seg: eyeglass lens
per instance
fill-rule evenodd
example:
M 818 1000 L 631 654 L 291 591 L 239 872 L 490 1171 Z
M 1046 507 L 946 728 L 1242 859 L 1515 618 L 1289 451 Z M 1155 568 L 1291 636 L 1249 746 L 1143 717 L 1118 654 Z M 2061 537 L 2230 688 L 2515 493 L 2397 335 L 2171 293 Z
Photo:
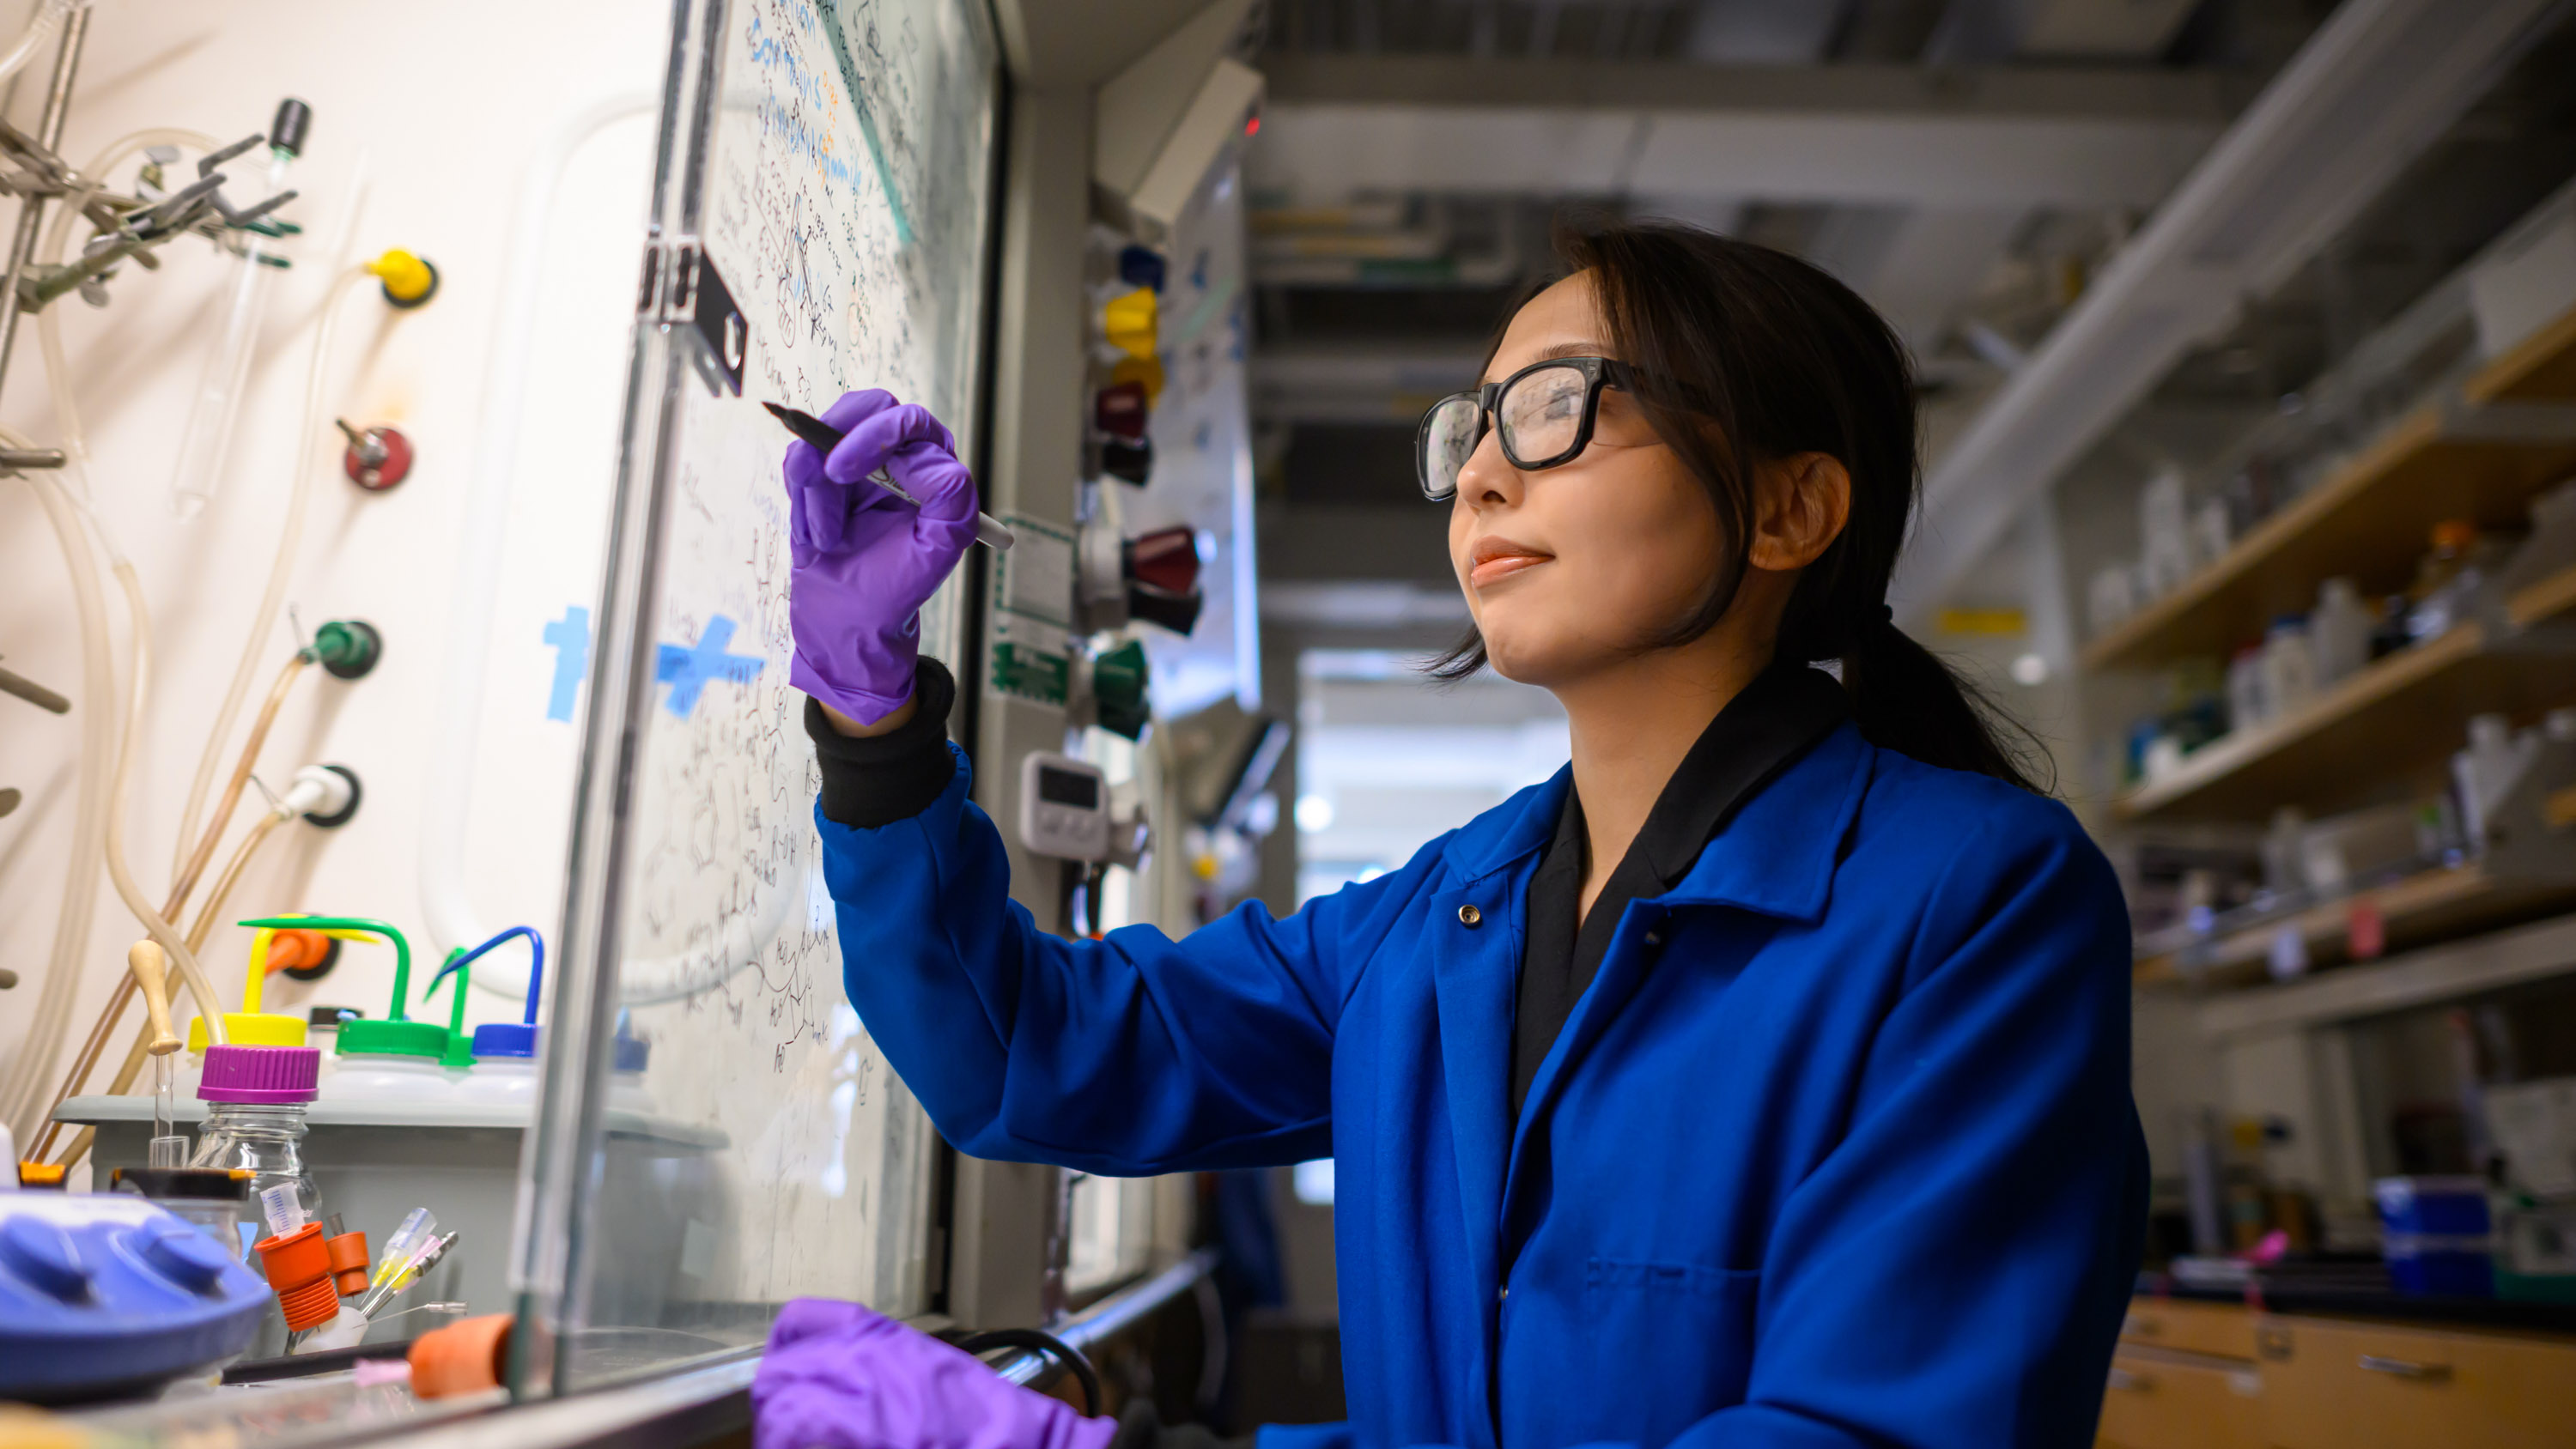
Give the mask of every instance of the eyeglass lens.
M 1515 379 L 1498 400 L 1495 413 L 1507 457 L 1518 466 L 1535 466 L 1558 460 L 1571 449 L 1581 427 L 1588 379 L 1583 369 L 1572 365 L 1537 369 Z M 1454 495 L 1458 477 L 1483 436 L 1480 401 L 1474 394 L 1441 401 L 1427 418 L 1421 437 L 1421 464 L 1426 493 L 1439 500 Z
M 1545 368 L 1523 374 L 1499 398 L 1495 415 L 1508 456 L 1523 467 L 1555 460 L 1571 448 L 1581 424 L 1587 380 L 1583 370 L 1571 366 Z
M 1481 406 L 1474 395 L 1449 398 L 1436 406 L 1424 426 L 1421 444 L 1423 451 L 1422 468 L 1425 490 L 1436 498 L 1448 498 L 1455 490 L 1459 475 L 1481 437 Z

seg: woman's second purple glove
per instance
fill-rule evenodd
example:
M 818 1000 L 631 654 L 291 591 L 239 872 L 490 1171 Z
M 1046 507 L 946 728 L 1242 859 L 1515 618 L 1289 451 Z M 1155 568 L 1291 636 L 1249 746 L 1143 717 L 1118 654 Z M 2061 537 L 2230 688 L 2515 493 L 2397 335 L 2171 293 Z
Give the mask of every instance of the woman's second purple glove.
M 827 456 L 800 440 L 789 445 L 785 458 L 792 564 L 789 616 L 795 645 L 789 683 L 827 706 L 864 724 L 876 723 L 911 697 L 918 654 L 918 613 L 975 538 L 977 496 L 972 476 L 955 457 L 950 433 L 923 407 L 900 403 L 882 389 L 845 393 L 821 417 L 846 434 Z M 922 506 L 917 510 L 866 479 L 880 466 Z
M 1115 1420 L 1080 1416 L 1068 1405 L 1010 1384 L 973 1357 L 850 1302 L 802 1298 L 787 1304 L 776 1321 L 751 1391 L 754 1449 L 1106 1449 L 1118 1430 Z

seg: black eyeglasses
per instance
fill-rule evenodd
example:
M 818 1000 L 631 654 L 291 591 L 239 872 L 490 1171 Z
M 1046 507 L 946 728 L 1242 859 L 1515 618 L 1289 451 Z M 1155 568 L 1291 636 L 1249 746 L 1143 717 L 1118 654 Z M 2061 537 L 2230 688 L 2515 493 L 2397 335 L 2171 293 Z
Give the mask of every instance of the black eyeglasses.
M 1494 420 L 1504 455 L 1514 468 L 1533 472 L 1569 463 L 1586 448 L 1594 431 L 1600 392 L 1605 385 L 1633 392 L 1633 374 L 1626 364 L 1600 356 L 1549 359 L 1522 369 L 1499 382 L 1441 399 L 1426 412 L 1417 435 L 1417 474 L 1423 494 L 1432 501 L 1446 501 L 1456 494 L 1459 474 L 1483 438 L 1488 416 Z

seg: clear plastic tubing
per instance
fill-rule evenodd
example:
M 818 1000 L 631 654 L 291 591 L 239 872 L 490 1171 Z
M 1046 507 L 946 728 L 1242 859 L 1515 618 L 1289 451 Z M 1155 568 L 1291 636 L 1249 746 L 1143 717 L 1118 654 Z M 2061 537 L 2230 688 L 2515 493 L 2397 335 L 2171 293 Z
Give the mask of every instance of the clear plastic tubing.
M 0 79 L 4 79 L 23 69 L 38 51 L 53 38 L 72 11 L 87 4 L 89 0 L 41 0 L 25 31 L 5 54 L 0 54 Z
M 183 435 L 173 485 L 172 508 L 181 519 L 193 518 L 203 511 L 221 484 L 226 458 L 249 379 L 249 366 L 276 268 L 268 259 L 276 248 L 271 239 L 246 231 L 219 331 Z M 273 145 L 263 190 L 250 201 L 263 200 L 283 189 L 295 153 Z

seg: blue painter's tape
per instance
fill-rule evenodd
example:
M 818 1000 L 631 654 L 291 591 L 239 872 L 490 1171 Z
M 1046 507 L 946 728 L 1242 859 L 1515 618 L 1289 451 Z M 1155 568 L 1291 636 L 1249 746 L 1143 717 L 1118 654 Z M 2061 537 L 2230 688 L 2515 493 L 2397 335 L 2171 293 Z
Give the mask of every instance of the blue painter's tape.
M 675 716 L 685 719 L 693 712 L 707 682 L 722 679 L 746 686 L 758 677 L 766 663 L 760 656 L 727 654 L 726 649 L 737 628 L 736 622 L 721 614 L 709 619 L 695 647 L 664 643 L 657 646 L 655 679 L 673 686 L 664 706 Z
M 546 716 L 549 720 L 568 721 L 572 719 L 579 688 L 586 677 L 590 650 L 590 611 L 584 606 L 568 606 L 563 617 L 544 626 L 542 640 L 557 651 Z

